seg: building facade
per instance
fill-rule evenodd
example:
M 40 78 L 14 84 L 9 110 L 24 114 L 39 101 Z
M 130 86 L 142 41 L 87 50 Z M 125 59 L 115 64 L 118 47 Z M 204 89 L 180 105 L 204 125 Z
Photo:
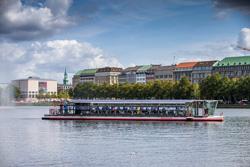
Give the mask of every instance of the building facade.
M 161 65 L 151 65 L 153 66 L 149 68 L 146 72 L 146 82 L 153 81 L 154 83 L 155 79 L 155 74 L 156 68 L 157 70 L 160 66 L 161 68 Z
M 169 66 L 162 66 L 156 69 L 155 72 L 155 81 L 173 81 L 173 71 L 176 65 L 173 65 Z
M 205 61 L 199 62 L 193 67 L 192 76 L 192 83 L 195 84 L 200 84 L 203 78 L 206 78 L 207 76 L 212 74 L 213 65 L 218 61 L 216 60 L 214 61 Z
M 107 67 L 103 68 L 99 68 L 95 74 L 95 83 L 99 84 L 98 85 L 102 84 L 106 81 L 108 84 L 112 85 L 116 83 L 118 84 L 118 77 L 122 70 L 122 68 L 114 67 Z
M 212 73 L 219 73 L 222 77 L 224 76 L 228 76 L 230 79 L 235 78 L 245 77 L 249 75 L 250 75 L 250 56 L 240 56 L 238 57 L 227 57 L 220 61 L 219 61 L 213 65 L 213 68 Z
M 129 82 L 130 84 L 134 82 L 136 83 L 136 73 L 138 69 L 142 67 L 143 66 L 136 66 L 134 67 L 129 67 L 121 71 L 121 73 L 119 75 L 119 83 L 122 83 Z
M 177 65 L 174 69 L 174 81 L 177 82 L 175 81 L 180 81 L 182 77 L 186 77 L 184 76 L 188 77 L 189 81 L 192 82 L 192 75 L 193 67 L 199 62 L 184 62 L 186 63 L 181 63 Z
M 73 76 L 72 81 L 72 85 L 74 89 L 76 86 L 80 81 L 80 76 L 83 71 L 84 70 L 81 70 L 79 71 Z
M 81 72 L 80 77 L 80 81 L 81 83 L 90 82 L 95 83 L 95 75 L 98 70 L 97 68 L 93 69 L 86 69 Z
M 151 65 L 146 65 L 144 66 L 143 66 L 136 71 L 136 83 L 140 83 L 145 84 L 146 82 L 146 78 L 147 70 L 153 66 Z
M 73 83 L 73 88 L 79 83 L 91 82 L 95 83 L 95 73 L 97 72 L 98 68 L 93 68 L 95 69 L 86 69 L 78 71 L 73 77 L 72 79 Z
M 12 83 L 13 84 L 18 87 L 21 91 L 21 98 L 36 98 L 39 93 L 47 94 L 47 93 L 51 95 L 56 94 L 57 94 L 57 82 L 56 80 L 48 79 L 42 79 L 38 77 L 28 77 L 30 78 L 26 79 L 13 80 Z

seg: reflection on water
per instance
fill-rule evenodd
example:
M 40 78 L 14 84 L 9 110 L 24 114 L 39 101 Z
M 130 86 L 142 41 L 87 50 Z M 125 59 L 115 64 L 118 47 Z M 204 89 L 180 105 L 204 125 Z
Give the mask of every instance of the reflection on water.
M 216 112 L 217 116 L 222 111 L 226 117 L 225 122 L 161 122 L 129 121 L 84 121 L 70 120 L 66 121 L 62 120 L 41 120 L 41 117 L 48 112 L 48 107 L 0 107 L 0 166 L 104 166 L 172 166 L 249 166 L 250 160 L 250 110 L 221 109 Z M 131 152 L 136 152 L 136 155 L 131 156 Z

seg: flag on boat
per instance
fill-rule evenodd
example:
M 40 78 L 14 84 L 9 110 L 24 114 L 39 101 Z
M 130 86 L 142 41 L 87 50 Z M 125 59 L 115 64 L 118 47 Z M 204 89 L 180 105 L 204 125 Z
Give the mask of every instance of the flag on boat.
M 221 117 L 223 114 L 223 112 L 221 112 L 220 115 Z

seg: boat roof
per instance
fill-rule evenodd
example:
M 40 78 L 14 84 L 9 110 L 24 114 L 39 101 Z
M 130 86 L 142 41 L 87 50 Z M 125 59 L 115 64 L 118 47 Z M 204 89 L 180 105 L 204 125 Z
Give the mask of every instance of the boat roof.
M 213 102 L 217 100 L 70 100 L 70 102 L 75 103 L 91 103 L 108 104 L 140 104 L 172 104 L 183 104 L 195 102 L 202 102 L 204 101 L 209 102 Z

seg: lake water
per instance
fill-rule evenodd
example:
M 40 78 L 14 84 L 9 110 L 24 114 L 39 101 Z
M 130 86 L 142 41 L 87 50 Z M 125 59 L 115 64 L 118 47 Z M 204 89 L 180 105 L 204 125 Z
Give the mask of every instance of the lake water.
M 30 166 L 89 166 L 116 167 L 127 166 L 131 167 L 174 166 L 209 166 L 250 166 L 250 110 L 246 109 L 217 109 L 216 116 L 223 111 L 225 118 L 225 122 L 157 122 L 123 121 L 108 121 L 46 120 L 40 119 L 43 115 L 48 113 L 48 107 L 33 107 L 29 106 L 15 107 L 6 107 L 2 106 L 0 109 L 0 167 L 19 166 L 29 167 Z M 136 155 L 131 155 L 131 152 L 136 152 Z

